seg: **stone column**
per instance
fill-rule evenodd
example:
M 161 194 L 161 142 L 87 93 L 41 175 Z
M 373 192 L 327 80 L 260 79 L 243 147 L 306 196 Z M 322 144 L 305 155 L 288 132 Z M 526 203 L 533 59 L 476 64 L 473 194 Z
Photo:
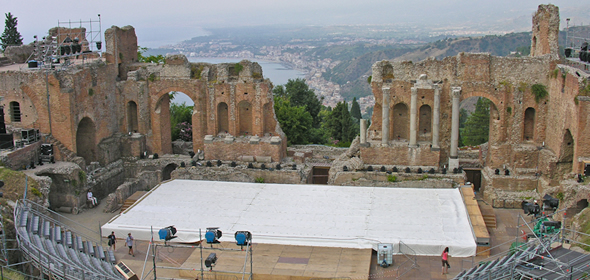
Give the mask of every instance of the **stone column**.
M 410 136 L 409 145 L 413 147 L 414 146 L 416 146 L 417 142 L 417 123 L 416 125 L 417 119 L 417 88 L 413 87 L 411 89 L 411 95 L 410 116 Z
M 389 140 L 388 138 L 389 134 L 389 113 L 390 91 L 390 87 L 386 86 L 383 86 L 382 90 L 383 94 L 382 111 L 382 143 L 383 145 L 387 145 Z
M 436 151 L 440 150 L 439 141 L 439 135 L 440 113 L 440 86 L 436 85 L 434 87 L 434 109 L 433 113 L 432 132 L 432 151 Z
M 367 120 L 365 119 L 360 119 L 360 144 L 362 145 L 366 144 L 367 126 Z
M 459 128 L 459 123 L 460 101 L 461 87 L 452 87 L 452 123 L 451 142 L 450 159 L 457 159 L 458 155 L 458 150 Z

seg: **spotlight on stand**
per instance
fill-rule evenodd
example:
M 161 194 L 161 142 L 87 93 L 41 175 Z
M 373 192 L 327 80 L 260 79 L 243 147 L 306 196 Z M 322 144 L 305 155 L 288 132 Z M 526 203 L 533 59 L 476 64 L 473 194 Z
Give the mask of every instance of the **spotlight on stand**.
M 213 244 L 220 243 L 218 239 L 221 238 L 222 234 L 222 233 L 217 226 L 213 228 L 207 228 L 207 232 L 205 234 L 206 242 L 209 244 Z
M 165 240 L 165 242 L 173 239 L 177 237 L 175 235 L 177 231 L 175 227 L 173 226 L 169 226 L 159 230 L 159 236 L 160 240 Z
M 550 209 L 554 211 L 558 208 L 559 204 L 559 199 L 553 197 L 547 194 L 545 194 L 545 196 L 543 198 L 543 208 L 549 210 L 551 210 Z
M 205 262 L 205 266 L 209 268 L 211 271 L 214 266 L 215 266 L 217 259 L 216 253 L 210 253 L 208 257 L 206 258 Z
M 250 232 L 248 231 L 237 231 L 234 236 L 235 236 L 236 244 L 240 246 L 244 246 L 248 245 L 251 241 L 252 236 Z
M 524 214 L 531 215 L 537 216 L 540 212 L 540 207 L 539 205 L 535 203 L 531 203 L 524 201 L 523 201 L 521 205 L 522 205 L 522 209 L 524 210 Z

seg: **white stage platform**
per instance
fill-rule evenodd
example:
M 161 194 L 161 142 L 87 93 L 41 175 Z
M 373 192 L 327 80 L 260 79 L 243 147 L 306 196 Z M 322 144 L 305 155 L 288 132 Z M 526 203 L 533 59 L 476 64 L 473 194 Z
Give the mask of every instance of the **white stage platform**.
M 118 237 L 125 238 L 130 231 L 137 240 L 147 240 L 151 239 L 150 226 L 154 228 L 154 239 L 158 239 L 158 229 L 173 225 L 179 230 L 175 242 L 197 242 L 200 228 L 204 237 L 206 227 L 218 227 L 224 233 L 220 241 L 233 241 L 235 231 L 251 231 L 255 243 L 354 248 L 377 248 L 377 243 L 394 243 L 396 247 L 400 240 L 421 255 L 440 255 L 445 247 L 450 247 L 450 255 L 456 257 L 473 256 L 476 251 L 476 243 L 459 189 L 424 189 L 314 185 L 267 184 L 188 180 L 173 180 L 162 184 L 154 189 L 145 197 L 125 212 L 115 217 L 101 228 L 104 236 L 114 231 Z

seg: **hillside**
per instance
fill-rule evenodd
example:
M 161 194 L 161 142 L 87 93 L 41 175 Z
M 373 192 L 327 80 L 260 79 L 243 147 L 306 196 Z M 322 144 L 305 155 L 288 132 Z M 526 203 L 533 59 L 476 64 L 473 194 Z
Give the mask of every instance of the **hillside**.
M 440 59 L 450 56 L 454 56 L 461 52 L 486 52 L 498 56 L 506 56 L 518 51 L 515 55 L 528 55 L 530 48 L 531 32 L 523 32 L 521 33 L 512 33 L 501 36 L 495 35 L 491 35 L 475 38 L 471 37 L 442 39 L 419 47 L 410 47 L 380 50 L 373 52 L 366 53 L 360 56 L 348 60 L 344 60 L 330 71 L 324 73 L 323 77 L 342 86 L 341 94 L 346 100 L 350 100 L 354 97 L 363 97 L 371 94 L 370 88 L 367 82 L 368 75 L 371 75 L 371 67 L 375 62 L 383 60 L 389 60 L 400 61 L 409 60 L 414 62 L 423 60 L 429 57 L 434 57 Z

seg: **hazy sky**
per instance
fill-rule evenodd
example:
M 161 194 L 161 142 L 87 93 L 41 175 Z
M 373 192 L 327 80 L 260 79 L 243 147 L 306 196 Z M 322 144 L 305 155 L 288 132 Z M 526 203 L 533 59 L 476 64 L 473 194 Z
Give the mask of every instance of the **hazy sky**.
M 434 28 L 441 24 L 477 24 L 483 21 L 508 21 L 524 17 L 530 21 L 531 16 L 541 2 L 530 0 L 450 0 L 446 1 L 434 0 L 303 0 L 292 1 L 266 0 L 245 1 L 241 0 L 219 0 L 215 1 L 191 0 L 170 1 L 138 0 L 107 0 L 93 1 L 79 0 L 75 1 L 67 0 L 54 1 L 42 0 L 0 0 L 0 8 L 3 18 L 5 13 L 10 12 L 18 18 L 18 30 L 23 36 L 25 43 L 31 42 L 34 35 L 46 35 L 48 29 L 57 25 L 58 21 L 98 20 L 97 14 L 101 14 L 103 32 L 112 25 L 121 26 L 130 25 L 134 26 L 141 46 L 153 47 L 180 42 L 203 34 L 207 28 L 216 27 L 281 24 L 327 25 L 343 24 L 432 24 Z M 560 7 L 562 20 L 584 11 L 586 15 L 590 14 L 590 5 L 585 1 L 563 0 L 555 0 L 551 2 Z

